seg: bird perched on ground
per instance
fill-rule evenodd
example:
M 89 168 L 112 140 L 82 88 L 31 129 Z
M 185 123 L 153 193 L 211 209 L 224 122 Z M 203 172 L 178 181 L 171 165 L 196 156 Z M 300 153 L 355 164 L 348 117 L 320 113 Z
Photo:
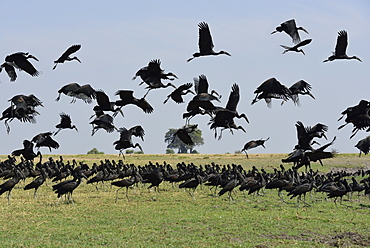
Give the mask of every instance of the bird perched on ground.
M 55 65 L 54 64 L 53 70 L 57 67 L 58 63 L 64 63 L 65 61 L 69 61 L 76 60 L 81 63 L 81 62 L 76 56 L 72 57 L 70 57 L 70 55 L 78 51 L 81 47 L 81 45 L 73 45 L 69 47 L 58 59 L 54 61 Z
M 62 129 L 76 129 L 74 130 L 78 131 L 77 127 L 74 125 L 72 125 L 72 123 L 71 119 L 69 115 L 62 112 L 60 115 L 61 118 L 60 123 L 55 126 L 55 127 L 59 129 L 54 133 L 54 136 L 58 134 Z
M 338 32 L 337 42 L 336 44 L 335 51 L 332 56 L 328 57 L 329 58 L 325 60 L 322 62 L 334 61 L 332 60 L 343 59 L 348 59 L 346 60 L 352 59 L 356 59 L 362 62 L 362 60 L 356 56 L 353 56 L 349 57 L 346 53 L 346 51 L 348 43 L 348 35 L 346 31 L 344 30 L 342 30 Z
M 277 32 L 283 32 L 283 31 L 289 35 L 291 37 L 294 44 L 298 44 L 301 40 L 299 35 L 298 30 L 301 30 L 307 33 L 308 35 L 308 32 L 302 27 L 297 27 L 294 19 L 292 19 L 279 24 L 281 25 L 275 28 L 277 29 L 270 34 L 273 34 Z
M 39 76 L 40 72 L 27 60 L 31 58 L 37 61 L 39 61 L 36 57 L 28 53 L 20 52 L 18 52 L 13 54 L 6 56 L 5 61 L 8 65 L 13 66 L 13 67 L 18 69 L 24 71 L 33 77 L 38 76 Z M 16 76 L 12 78 L 10 80 L 14 79 L 15 81 Z M 16 71 L 12 72 L 15 73 L 15 72 Z
M 271 107 L 271 99 L 273 98 L 277 99 L 281 99 L 284 101 L 288 101 L 290 97 L 291 93 L 289 89 L 285 86 L 280 83 L 276 78 L 270 78 L 262 83 L 254 92 L 256 95 L 251 104 L 253 105 L 254 104 L 260 100 L 264 98 L 266 102 L 268 107 Z
M 358 143 L 354 146 L 360 150 L 359 157 L 361 156 L 361 153 L 364 153 L 365 155 L 369 153 L 370 149 L 370 136 L 368 136 L 363 139 L 362 138 L 359 142 L 358 140 Z
M 300 106 L 299 96 L 297 95 L 308 95 L 315 99 L 315 98 L 311 93 L 312 86 L 303 80 L 299 80 L 299 81 L 295 83 L 290 87 L 289 88 L 290 92 L 290 96 L 294 103 L 295 104 L 298 106 Z M 283 100 L 282 105 L 284 102 Z
M 115 117 L 116 116 L 119 111 L 123 117 L 124 115 L 120 108 L 115 108 L 115 102 L 111 102 L 107 94 L 102 91 L 103 90 L 98 90 L 97 92 L 96 90 L 96 95 L 97 105 L 92 109 L 95 111 L 109 111 L 113 112 L 113 117 Z
M 114 94 L 117 95 L 121 98 L 115 102 L 116 106 L 120 106 L 120 109 L 124 106 L 131 104 L 135 105 L 142 109 L 144 112 L 149 114 L 153 112 L 154 110 L 153 108 L 145 98 L 141 98 L 139 99 L 134 97 L 133 95 L 133 91 L 131 90 L 119 90 Z
M 282 54 L 286 54 L 284 53 L 291 51 L 297 52 L 300 52 L 305 55 L 304 51 L 301 49 L 299 49 L 299 48 L 308 44 L 313 40 L 311 39 L 308 39 L 304 40 L 295 45 L 296 46 L 291 47 L 283 45 L 279 45 L 285 49 Z
M 100 129 L 103 129 L 107 131 L 109 133 L 113 132 L 115 130 L 119 130 L 114 126 L 113 121 L 113 117 L 108 114 L 104 114 L 104 112 L 102 111 L 95 111 L 95 116 L 94 120 L 89 123 L 90 124 L 93 126 L 91 137 L 92 136 Z
M 194 85 L 191 83 L 187 83 L 185 84 L 184 84 L 175 89 L 174 91 L 169 94 L 163 103 L 165 104 L 170 98 L 174 101 L 179 104 L 184 102 L 183 97 L 181 96 L 191 93 L 195 95 L 195 93 L 189 89 Z
M 263 140 L 264 139 L 256 140 L 252 140 L 246 143 L 241 151 L 242 152 L 244 151 L 246 155 L 247 159 L 248 157 L 247 150 L 258 147 L 258 146 L 262 146 L 263 148 L 267 148 L 264 145 L 264 144 L 268 139 L 269 141 L 269 136 L 267 139 Z
M 214 49 L 213 51 L 214 45 L 212 39 L 212 38 L 208 24 L 205 22 L 201 22 L 198 24 L 199 30 L 199 39 L 198 44 L 199 48 L 199 52 L 194 53 L 192 58 L 190 58 L 186 61 L 188 62 L 197 57 L 203 56 L 214 55 L 224 54 L 230 56 L 231 56 L 228 52 L 224 51 L 215 52 Z
M 244 113 L 240 114 L 238 113 L 237 108 L 240 98 L 240 90 L 238 84 L 234 83 L 231 88 L 231 90 L 227 104 L 225 108 L 216 108 L 215 112 L 215 116 L 212 118 L 208 124 L 210 124 L 210 128 L 215 130 L 215 138 L 217 135 L 217 129 L 218 127 L 222 128 L 219 136 L 219 140 L 222 136 L 222 130 L 229 129 L 232 133 L 232 129 L 237 129 L 235 130 L 242 129 L 245 133 L 245 129 L 241 126 L 237 126 L 234 121 L 234 118 L 239 118 L 237 119 L 244 118 L 248 124 L 249 122 L 247 117 Z
M 119 154 L 123 154 L 123 150 L 129 148 L 133 147 L 131 148 L 139 147 L 140 150 L 143 151 L 139 143 L 137 143 L 133 144 L 132 137 L 133 136 L 140 137 L 143 141 L 144 139 L 143 138 L 145 134 L 144 129 L 139 125 L 138 125 L 128 129 L 124 127 L 119 128 L 118 132 L 120 133 L 120 139 L 114 142 L 115 148 L 117 150 L 119 150 Z
M 167 73 L 164 73 L 164 70 L 160 68 L 161 62 L 159 59 L 154 59 L 156 60 L 151 60 L 148 65 L 148 66 L 142 68 L 138 71 L 136 73 L 132 80 L 135 80 L 139 75 L 142 80 L 143 80 L 139 85 L 146 83 L 147 85 L 146 89 L 148 89 L 147 93 L 143 96 L 144 99 L 151 89 L 166 88 L 170 86 L 174 88 L 176 88 L 173 84 L 169 83 L 165 85 L 165 84 L 162 83 L 162 79 L 165 80 L 173 80 L 178 77 L 177 76 L 171 72 Z
M 31 142 L 35 143 L 35 147 L 37 148 L 44 147 L 48 147 L 50 152 L 51 152 L 51 148 L 58 149 L 59 147 L 59 146 L 58 142 L 53 139 L 51 137 L 53 133 L 51 132 L 46 132 L 44 133 L 40 133 L 36 135 L 32 138 Z
M 42 155 L 40 151 L 39 150 L 36 154 L 33 150 L 33 146 L 34 146 L 32 142 L 28 140 L 24 140 L 23 143 L 23 149 L 14 150 L 11 154 L 13 156 L 18 156 L 22 155 L 25 160 L 33 161 L 35 157 L 39 156 L 40 158 L 40 162 L 41 164 L 42 156 Z
M 59 94 L 55 101 L 59 101 L 62 93 L 68 96 L 69 96 L 73 97 L 72 98 L 71 104 L 72 103 L 76 102 L 76 98 L 82 100 L 86 103 L 91 103 L 94 98 L 95 100 L 96 96 L 96 91 L 88 84 L 83 85 L 81 86 L 77 83 L 71 83 L 64 86 L 59 90 L 58 91 Z

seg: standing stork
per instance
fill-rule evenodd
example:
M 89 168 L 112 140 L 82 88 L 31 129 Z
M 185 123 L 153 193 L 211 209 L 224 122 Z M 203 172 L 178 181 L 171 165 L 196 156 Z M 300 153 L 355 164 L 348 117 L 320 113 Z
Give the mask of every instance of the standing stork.
M 208 24 L 205 22 L 201 22 L 198 24 L 199 30 L 199 39 L 198 44 L 199 48 L 199 52 L 194 53 L 192 58 L 190 58 L 186 61 L 188 62 L 197 57 L 203 56 L 214 55 L 224 54 L 230 56 L 231 56 L 228 52 L 224 51 L 215 52 L 214 49 L 213 51 L 214 45 L 212 39 L 212 38 Z
M 277 32 L 283 32 L 283 31 L 289 35 L 292 39 L 293 43 L 296 44 L 300 43 L 300 37 L 298 31 L 299 30 L 301 30 L 307 33 L 308 34 L 307 30 L 306 30 L 302 27 L 297 27 L 294 19 L 292 19 L 279 24 L 281 25 L 275 28 L 277 29 L 270 34 L 273 34 Z
M 55 65 L 54 64 L 53 70 L 57 67 L 58 63 L 64 63 L 65 61 L 69 61 L 76 60 L 81 63 L 81 62 L 76 56 L 72 57 L 70 57 L 70 55 L 78 51 L 81 47 L 81 45 L 73 45 L 69 47 L 58 59 L 54 61 Z
M 346 51 L 348 43 L 348 35 L 346 31 L 344 30 L 342 30 L 338 32 L 337 42 L 336 44 L 335 51 L 332 56 L 328 57 L 329 58 L 325 60 L 322 62 L 326 62 L 341 59 L 345 59 L 349 60 L 352 59 L 356 59 L 362 62 L 362 60 L 356 56 L 353 56 L 349 57 L 346 53 Z

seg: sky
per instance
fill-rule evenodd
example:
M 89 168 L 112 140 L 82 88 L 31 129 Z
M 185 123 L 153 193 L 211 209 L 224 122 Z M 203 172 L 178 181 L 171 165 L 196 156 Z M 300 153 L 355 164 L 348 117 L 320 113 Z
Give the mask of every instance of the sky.
M 0 73 L 0 112 L 10 106 L 9 99 L 18 94 L 35 94 L 43 103 L 44 107 L 37 107 L 36 124 L 22 123 L 17 120 L 10 122 L 11 131 L 8 135 L 2 120 L 0 126 L 0 154 L 8 154 L 23 147 L 22 142 L 42 132 L 56 131 L 55 125 L 59 123 L 61 111 L 69 114 L 79 130 L 62 130 L 54 139 L 60 144 L 60 148 L 51 152 L 46 147 L 39 150 L 44 154 L 85 154 L 94 147 L 107 154 L 118 154 L 113 145 L 119 138 L 119 132 L 108 133 L 101 129 L 91 137 L 92 128 L 89 122 L 96 102 L 88 104 L 78 100 L 73 104 L 70 97 L 62 95 L 60 101 L 55 101 L 60 88 L 69 83 L 90 84 L 95 90 L 103 90 L 113 102 L 119 98 L 113 94 L 118 90 L 131 89 L 139 99 L 146 93 L 145 85 L 139 85 L 141 79 L 131 80 L 135 73 L 153 59 L 161 59 L 161 68 L 178 76 L 172 83 L 177 86 L 191 82 L 201 74 L 205 74 L 211 87 L 222 95 L 220 106 L 225 106 L 233 84 L 238 83 L 241 96 L 237 110 L 247 115 L 250 123 L 236 119 L 237 125 L 242 125 L 246 131 L 236 130 L 233 134 L 225 130 L 220 140 L 214 138 L 214 133 L 207 124 L 210 118 L 206 116 L 195 116 L 190 124 L 198 124 L 203 133 L 204 145 L 195 148 L 199 153 L 214 154 L 233 153 L 242 149 L 245 143 L 251 140 L 271 138 L 265 143 L 266 149 L 258 147 L 248 153 L 290 153 L 297 142 L 295 123 L 300 120 L 306 127 L 321 123 L 330 126 L 327 133 L 328 141 L 317 139 L 322 145 L 337 137 L 332 147 L 342 153 L 357 153 L 356 142 L 370 134 L 360 130 L 351 140 L 352 124 L 337 130 L 345 121 L 338 121 L 342 111 L 363 99 L 369 100 L 369 51 L 370 32 L 368 28 L 370 3 L 366 1 L 232 1 L 87 1 L 58 1 L 2 1 L 1 16 L 3 21 L 0 44 L 0 58 L 16 52 L 28 52 L 40 60 L 31 62 L 42 74 L 37 77 L 32 77 L 24 72 L 19 72 L 16 82 L 10 82 L 6 72 Z M 152 90 L 145 99 L 155 108 L 153 114 L 146 114 L 135 106 L 123 107 L 124 117 L 117 115 L 114 120 L 115 126 L 129 128 L 140 124 L 145 130 L 144 142 L 133 136 L 133 143 L 139 142 L 146 154 L 164 154 L 167 145 L 164 141 L 164 134 L 171 128 L 180 128 L 186 123 L 182 116 L 186 109 L 186 103 L 191 100 L 192 95 L 186 95 L 184 105 L 171 101 L 163 103 L 172 88 Z M 288 87 L 302 79 L 311 84 L 315 100 L 307 96 L 300 96 L 301 107 L 295 106 L 292 101 L 281 105 L 281 100 L 273 100 L 271 109 L 262 100 L 251 106 L 256 88 L 272 76 Z M 291 38 L 284 33 L 271 34 L 280 23 L 294 18 L 298 26 L 303 26 L 310 34 L 300 32 L 301 40 L 311 38 L 312 42 L 303 48 L 306 54 L 290 52 L 284 54 L 281 45 L 292 46 Z M 225 50 L 233 56 L 225 55 L 202 57 L 186 62 L 198 48 L 198 22 L 208 22 L 216 51 Z M 334 50 L 339 30 L 347 30 L 349 42 L 346 54 L 358 56 L 363 62 L 355 60 L 324 62 Z M 54 61 L 72 44 L 81 44 L 81 49 L 75 54 L 82 62 L 73 61 L 60 64 L 53 70 Z

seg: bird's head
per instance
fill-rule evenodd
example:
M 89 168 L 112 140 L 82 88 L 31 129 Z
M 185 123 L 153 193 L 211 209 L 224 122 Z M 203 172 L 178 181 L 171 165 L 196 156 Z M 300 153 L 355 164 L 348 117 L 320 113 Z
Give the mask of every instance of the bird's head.
M 306 30 L 302 27 L 298 27 L 297 30 L 301 30 L 308 34 L 309 34 L 307 30 Z
M 39 61 L 36 57 L 30 54 L 29 55 L 28 53 L 27 58 L 31 58 L 37 61 Z
M 73 124 L 72 129 L 75 129 L 78 133 L 78 130 L 76 126 L 74 125 Z
M 237 128 L 235 129 L 239 130 L 239 129 L 245 132 L 246 133 L 245 129 L 241 126 L 237 126 Z
M 76 56 L 72 58 L 72 60 L 76 60 L 80 63 L 81 63 L 80 58 L 79 60 Z
M 304 55 L 305 55 L 304 51 L 302 49 L 298 49 L 298 52 L 300 52 Z

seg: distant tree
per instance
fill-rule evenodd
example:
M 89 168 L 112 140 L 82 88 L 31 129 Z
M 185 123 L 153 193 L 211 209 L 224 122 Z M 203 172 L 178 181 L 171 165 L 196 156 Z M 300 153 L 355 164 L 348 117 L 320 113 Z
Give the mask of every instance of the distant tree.
M 202 131 L 198 128 L 193 132 L 189 134 L 191 138 L 194 143 L 194 145 L 187 145 L 183 142 L 176 136 L 174 137 L 175 132 L 179 129 L 170 128 L 168 132 L 166 132 L 164 141 L 168 144 L 167 148 L 173 149 L 177 149 L 179 154 L 180 153 L 193 153 L 194 147 L 203 145 L 204 141 L 202 135 Z
M 104 154 L 104 152 L 100 152 L 96 149 L 98 148 L 93 148 L 93 149 L 87 152 L 87 154 Z
M 134 154 L 144 154 L 144 152 L 142 151 L 135 151 Z
M 129 150 L 129 149 L 124 152 L 127 154 L 133 154 L 134 152 L 134 150 Z
M 238 150 L 233 153 L 235 154 L 241 154 L 243 153 L 239 150 Z
M 174 154 L 175 153 L 173 149 L 167 148 L 166 150 L 166 154 Z

